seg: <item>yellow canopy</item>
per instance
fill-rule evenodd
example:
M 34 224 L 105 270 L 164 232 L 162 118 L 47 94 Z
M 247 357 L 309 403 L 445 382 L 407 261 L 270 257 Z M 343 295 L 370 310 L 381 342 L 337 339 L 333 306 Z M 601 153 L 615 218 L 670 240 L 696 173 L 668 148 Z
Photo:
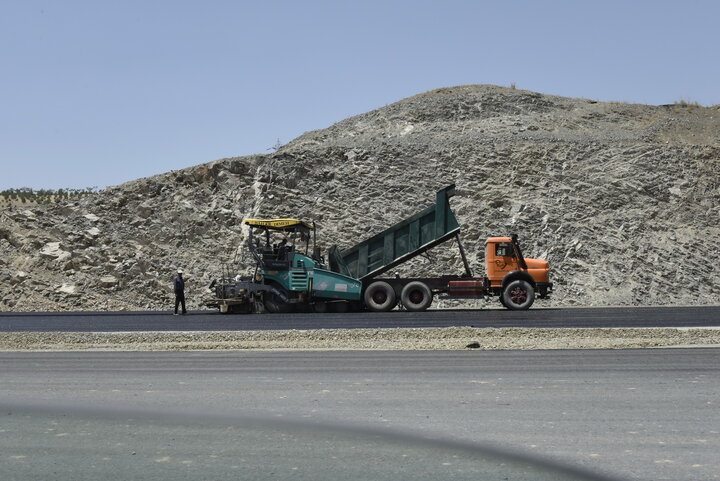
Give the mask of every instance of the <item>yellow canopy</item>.
M 254 227 L 282 230 L 289 230 L 297 226 L 301 226 L 311 230 L 314 229 L 314 225 L 315 224 L 296 219 L 246 219 L 244 224 Z

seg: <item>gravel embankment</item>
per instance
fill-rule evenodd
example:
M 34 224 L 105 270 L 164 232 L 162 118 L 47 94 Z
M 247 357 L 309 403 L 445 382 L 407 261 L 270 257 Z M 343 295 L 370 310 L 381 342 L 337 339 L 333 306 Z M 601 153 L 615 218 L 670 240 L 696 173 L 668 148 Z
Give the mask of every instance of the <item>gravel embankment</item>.
M 299 330 L 212 332 L 136 332 L 84 333 L 14 332 L 0 333 L 0 350 L 127 350 L 131 351 L 186 350 L 241 350 L 248 349 L 271 350 L 459 350 L 477 348 L 483 350 L 597 349 L 610 349 L 720 346 L 720 329 L 684 328 L 604 329 L 570 329 L 484 328 L 455 327 L 449 328 L 326 330 Z
M 432 90 L 338 122 L 326 129 L 308 132 L 269 154 L 223 159 L 122 184 L 81 198 L 52 204 L 0 207 L 0 311 L 152 310 L 173 305 L 172 279 L 177 268 L 182 267 L 187 278 L 188 308 L 202 309 L 208 285 L 227 268 L 229 276 L 252 273 L 256 264 L 247 251 L 247 218 L 295 217 L 317 222 L 318 245 L 325 257 L 333 244 L 344 250 L 433 204 L 438 190 L 454 183 L 457 187 L 450 204 L 462 229 L 462 242 L 474 275 L 483 276 L 485 240 L 492 235 L 518 234 L 526 257 L 548 260 L 556 288 L 549 307 L 595 306 L 716 305 L 720 294 L 720 108 L 684 104 L 656 106 L 574 99 L 488 85 L 473 85 Z M 465 272 L 455 242 L 448 242 L 394 269 L 402 276 L 426 277 Z

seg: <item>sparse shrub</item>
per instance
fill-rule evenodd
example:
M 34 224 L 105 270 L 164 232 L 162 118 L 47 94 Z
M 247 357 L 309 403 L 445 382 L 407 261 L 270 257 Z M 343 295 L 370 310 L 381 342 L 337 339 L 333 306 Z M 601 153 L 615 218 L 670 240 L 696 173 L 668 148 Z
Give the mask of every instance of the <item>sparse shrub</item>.
M 278 151 L 277 150 L 283 145 L 280 139 L 278 138 L 275 144 L 271 147 L 266 150 Z
M 41 189 L 35 190 L 29 187 L 13 188 L 7 189 L 0 191 L 0 196 L 4 198 L 6 202 L 13 201 L 19 201 L 23 203 L 34 203 L 45 204 L 62 200 L 78 199 L 94 193 L 98 192 L 98 188 L 95 186 L 81 189 L 77 188 L 45 189 Z
M 675 106 L 687 107 L 700 107 L 701 105 L 696 101 L 691 101 L 683 99 L 681 99 L 674 102 Z

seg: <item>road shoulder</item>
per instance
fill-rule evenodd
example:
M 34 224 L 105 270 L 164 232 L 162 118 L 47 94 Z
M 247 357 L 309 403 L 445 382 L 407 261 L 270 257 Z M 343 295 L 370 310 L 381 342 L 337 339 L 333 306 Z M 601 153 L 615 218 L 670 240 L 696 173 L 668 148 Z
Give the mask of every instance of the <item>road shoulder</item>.
M 35 351 L 79 350 L 145 351 L 211 350 L 462 350 L 469 349 L 492 350 L 598 349 L 664 348 L 677 347 L 720 347 L 720 329 L 716 328 L 491 328 L 452 327 L 448 328 L 340 329 L 180 332 L 0 332 L 0 351 L 30 350 Z

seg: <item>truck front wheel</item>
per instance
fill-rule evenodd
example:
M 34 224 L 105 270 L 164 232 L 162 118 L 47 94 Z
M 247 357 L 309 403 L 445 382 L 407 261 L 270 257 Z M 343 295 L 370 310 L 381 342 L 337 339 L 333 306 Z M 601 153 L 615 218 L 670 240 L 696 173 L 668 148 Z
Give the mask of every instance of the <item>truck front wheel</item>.
M 528 310 L 534 301 L 535 293 L 534 289 L 530 283 L 520 278 L 509 283 L 505 288 L 502 294 L 502 301 L 504 306 L 511 310 Z
M 401 293 L 401 303 L 407 310 L 413 312 L 424 311 L 431 305 L 433 296 L 431 290 L 424 282 L 414 281 L 407 284 L 403 289 Z
M 394 308 L 397 302 L 394 289 L 387 282 L 381 281 L 376 281 L 369 285 L 364 294 L 364 301 L 366 306 L 372 311 L 381 312 L 388 311 Z

